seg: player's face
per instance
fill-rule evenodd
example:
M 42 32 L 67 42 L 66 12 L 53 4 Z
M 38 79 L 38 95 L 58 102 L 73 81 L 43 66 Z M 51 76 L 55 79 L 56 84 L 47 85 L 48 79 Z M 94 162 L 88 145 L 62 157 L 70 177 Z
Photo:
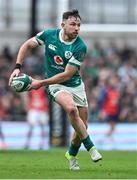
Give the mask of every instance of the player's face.
M 78 18 L 71 16 L 73 17 L 69 17 L 67 20 L 63 21 L 62 26 L 64 30 L 65 35 L 67 35 L 69 39 L 73 39 L 77 37 L 76 36 L 79 34 L 80 28 L 80 18 L 76 17 Z

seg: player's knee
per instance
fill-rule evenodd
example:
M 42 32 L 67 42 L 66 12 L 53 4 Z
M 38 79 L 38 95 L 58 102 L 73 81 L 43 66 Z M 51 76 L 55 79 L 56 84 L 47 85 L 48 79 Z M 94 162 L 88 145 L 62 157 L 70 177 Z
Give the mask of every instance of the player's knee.
M 77 107 L 74 105 L 69 105 L 67 108 L 67 113 L 71 115 L 75 115 L 77 112 Z

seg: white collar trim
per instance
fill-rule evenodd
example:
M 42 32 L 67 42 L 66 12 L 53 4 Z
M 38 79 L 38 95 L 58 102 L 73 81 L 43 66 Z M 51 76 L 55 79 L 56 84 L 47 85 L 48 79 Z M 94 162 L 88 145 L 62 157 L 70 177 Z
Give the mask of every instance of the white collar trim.
M 59 33 L 59 37 L 60 41 L 67 45 L 72 45 L 70 44 L 74 43 L 77 38 L 77 37 L 71 41 L 70 42 L 66 41 L 63 40 L 61 34 L 62 36 L 63 29 L 61 29 Z

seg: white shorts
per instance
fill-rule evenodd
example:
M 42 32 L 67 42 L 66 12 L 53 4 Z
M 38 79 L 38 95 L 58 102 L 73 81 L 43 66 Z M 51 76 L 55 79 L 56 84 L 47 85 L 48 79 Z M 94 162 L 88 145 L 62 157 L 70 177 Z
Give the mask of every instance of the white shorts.
M 41 125 L 39 124 L 44 125 L 48 124 L 49 119 L 48 112 L 45 112 L 43 111 L 30 109 L 28 112 L 27 116 L 27 120 L 29 124 L 33 126 L 36 125 Z
M 80 83 L 82 84 L 76 87 L 69 87 L 59 84 L 49 85 L 48 90 L 49 90 L 49 94 L 55 99 L 57 94 L 62 91 L 66 91 L 72 95 L 73 99 L 76 104 L 76 106 L 85 107 L 89 106 L 88 105 L 86 94 L 85 89 L 84 83 Z

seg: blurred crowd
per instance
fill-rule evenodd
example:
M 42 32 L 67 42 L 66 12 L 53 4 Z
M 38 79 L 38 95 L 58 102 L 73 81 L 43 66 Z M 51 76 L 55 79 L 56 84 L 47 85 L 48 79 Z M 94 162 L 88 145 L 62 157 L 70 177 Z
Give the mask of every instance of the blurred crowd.
M 86 84 L 86 90 L 88 95 L 90 115 L 89 120 L 96 121 L 101 121 L 106 120 L 107 114 L 109 117 L 109 119 L 114 120 L 121 122 L 137 122 L 137 53 L 136 49 L 125 44 L 120 48 L 117 47 L 115 43 L 111 42 L 105 47 L 103 47 L 97 42 L 88 50 L 88 55 L 86 59 L 82 70 L 82 74 Z
M 119 48 L 112 42 L 104 47 L 100 43 L 96 42 L 88 49 L 88 53 L 81 69 L 81 72 L 86 86 L 86 90 L 88 98 L 89 104 L 89 120 L 91 121 L 100 122 L 104 121 L 106 114 L 110 112 L 114 115 L 116 115 L 119 122 L 137 122 L 137 53 L 136 49 L 132 47 L 126 45 L 121 48 Z M 23 120 L 26 115 L 27 111 L 26 107 L 24 103 L 24 99 L 25 93 L 16 93 L 12 91 L 8 84 L 9 77 L 15 65 L 16 57 L 17 53 L 14 54 L 11 52 L 9 47 L 4 47 L 0 54 L 0 115 L 0 119 L 7 120 Z M 23 67 L 23 72 L 33 76 L 35 74 L 43 76 L 44 72 L 43 61 L 43 53 L 41 48 L 37 48 L 37 50 L 29 52 L 24 62 Z

